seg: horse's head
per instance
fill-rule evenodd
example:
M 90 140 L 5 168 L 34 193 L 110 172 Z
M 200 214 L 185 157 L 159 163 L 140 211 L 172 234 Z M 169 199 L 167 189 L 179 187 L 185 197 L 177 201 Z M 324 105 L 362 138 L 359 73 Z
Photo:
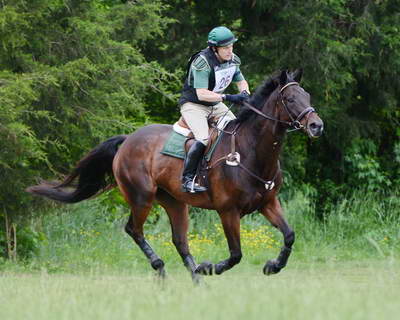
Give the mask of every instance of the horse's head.
M 321 136 L 323 129 L 323 122 L 311 106 L 310 99 L 310 95 L 299 85 L 302 75 L 302 71 L 301 69 L 289 74 L 287 71 L 282 71 L 279 77 L 279 85 L 277 89 L 279 91 L 276 104 L 279 111 L 279 116 L 280 120 L 287 122 L 292 129 L 302 129 L 307 133 L 309 137 L 314 138 Z

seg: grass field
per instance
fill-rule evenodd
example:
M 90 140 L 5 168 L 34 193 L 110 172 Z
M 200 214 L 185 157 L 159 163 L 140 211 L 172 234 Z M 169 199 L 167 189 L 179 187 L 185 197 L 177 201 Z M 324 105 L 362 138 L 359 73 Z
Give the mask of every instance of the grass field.
M 319 319 L 396 319 L 400 311 L 399 295 L 400 291 L 400 266 L 398 262 L 389 259 L 382 261 L 365 261 L 357 263 L 318 263 L 310 265 L 293 263 L 280 274 L 268 277 L 261 275 L 261 268 L 245 263 L 225 275 L 205 278 L 202 285 L 194 286 L 183 268 L 169 273 L 168 277 L 163 281 L 159 281 L 151 272 L 116 274 L 104 274 L 99 270 L 76 275 L 37 273 L 32 274 L 16 273 L 4 273 L 0 278 L 0 319 L 131 319 Z
M 194 286 L 171 242 L 167 217 L 159 207 L 155 208 L 146 227 L 147 238 L 157 253 L 166 261 L 167 278 L 162 282 L 155 275 L 144 256 L 122 229 L 127 219 L 127 207 L 112 207 L 102 198 L 77 205 L 57 208 L 50 213 L 31 218 L 33 227 L 19 242 L 26 251 L 25 256 L 15 263 L 0 258 L 0 320 L 39 319 L 224 319 L 397 319 L 400 312 L 400 240 L 399 199 L 397 195 L 378 202 L 374 197 L 358 195 L 344 199 L 324 221 L 317 221 L 312 214 L 312 204 L 303 193 L 291 198 L 290 205 L 283 203 L 290 223 L 296 232 L 296 241 L 287 267 L 279 274 L 267 277 L 261 273 L 266 260 L 277 257 L 283 237 L 259 215 L 243 218 L 241 232 L 243 259 L 239 265 L 220 276 L 204 277 L 201 285 Z M 225 239 L 216 213 L 194 210 L 191 223 L 190 247 L 198 263 L 208 259 L 215 263 L 229 256 Z

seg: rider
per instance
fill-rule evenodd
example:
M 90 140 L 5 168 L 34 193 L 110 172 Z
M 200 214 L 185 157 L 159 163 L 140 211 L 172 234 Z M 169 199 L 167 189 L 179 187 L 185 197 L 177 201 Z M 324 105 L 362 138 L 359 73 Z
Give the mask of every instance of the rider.
M 188 151 L 184 164 L 184 168 L 182 178 L 182 190 L 186 192 L 199 192 L 206 191 L 206 188 L 194 183 L 194 180 L 197 168 L 206 148 L 208 141 L 208 117 L 212 115 L 217 118 L 225 116 L 231 119 L 235 119 L 234 115 L 222 101 L 227 101 L 233 103 L 241 103 L 249 97 L 249 87 L 239 68 L 241 62 L 238 56 L 233 53 L 233 45 L 237 40 L 234 35 L 227 27 L 220 26 L 211 30 L 208 35 L 208 47 L 193 55 L 190 59 L 188 65 L 187 75 L 179 102 L 181 113 L 185 121 L 193 133 L 195 142 Z M 235 82 L 240 93 L 231 95 L 223 93 L 232 81 Z

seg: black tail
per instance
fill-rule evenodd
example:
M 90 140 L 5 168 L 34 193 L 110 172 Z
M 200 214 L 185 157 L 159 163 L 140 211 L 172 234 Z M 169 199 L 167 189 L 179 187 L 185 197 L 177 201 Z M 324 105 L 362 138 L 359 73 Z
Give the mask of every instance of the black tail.
M 119 146 L 127 137 L 126 135 L 120 135 L 111 138 L 99 145 L 80 160 L 70 175 L 61 182 L 51 183 L 53 182 L 44 182 L 36 186 L 32 186 L 26 189 L 27 192 L 42 196 L 58 201 L 68 203 L 75 203 L 86 199 L 96 194 L 104 191 L 108 184 L 106 180 L 106 176 L 112 176 L 112 163 Z M 78 177 L 78 185 L 73 183 Z M 66 191 L 68 188 L 73 190 Z

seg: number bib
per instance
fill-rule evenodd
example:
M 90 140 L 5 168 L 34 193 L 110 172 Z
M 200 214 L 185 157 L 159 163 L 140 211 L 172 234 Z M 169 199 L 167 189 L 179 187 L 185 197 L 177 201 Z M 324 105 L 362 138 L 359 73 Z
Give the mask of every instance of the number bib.
M 213 90 L 213 92 L 220 93 L 224 91 L 229 85 L 231 83 L 236 70 L 236 66 L 232 66 L 230 67 L 218 70 L 215 67 L 215 86 Z

